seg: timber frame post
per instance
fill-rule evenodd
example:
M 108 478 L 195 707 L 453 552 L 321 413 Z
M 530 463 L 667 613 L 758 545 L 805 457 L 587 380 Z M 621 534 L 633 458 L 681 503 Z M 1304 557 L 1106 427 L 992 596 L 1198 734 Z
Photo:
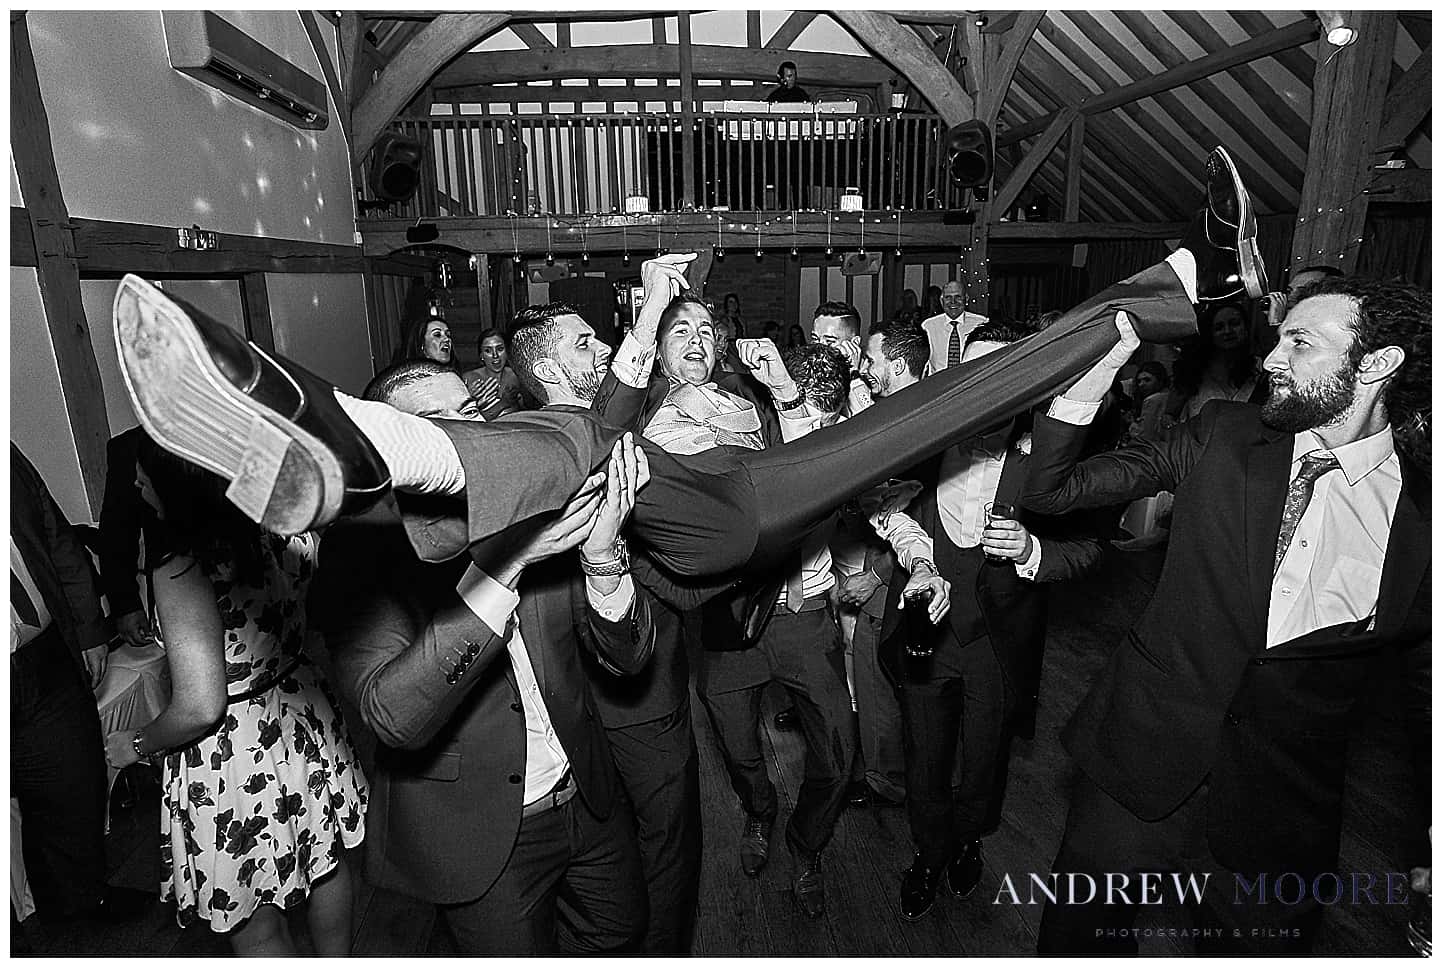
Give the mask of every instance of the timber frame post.
M 26 19 L 22 13 L 11 18 L 11 137 L 12 155 L 34 245 L 37 282 L 59 370 L 61 388 L 91 514 L 98 518 L 104 487 L 107 445 L 110 435 L 105 399 L 82 297 L 75 240 L 56 167 L 47 112 L 43 101 Z
M 1340 49 L 1320 39 L 1313 92 L 1312 125 L 1307 167 L 1292 246 L 1289 275 L 1310 266 L 1330 266 L 1349 273 L 1354 268 L 1369 202 L 1365 191 L 1369 181 L 1373 147 L 1377 143 L 1395 44 L 1396 18 L 1395 12 L 1350 11 L 1343 14 L 1345 23 L 1357 30 L 1356 42 Z

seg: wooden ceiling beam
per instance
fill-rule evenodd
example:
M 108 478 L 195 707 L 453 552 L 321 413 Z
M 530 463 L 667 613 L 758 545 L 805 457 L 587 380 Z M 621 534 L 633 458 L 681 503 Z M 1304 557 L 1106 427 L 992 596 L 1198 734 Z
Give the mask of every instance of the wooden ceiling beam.
M 1047 15 L 1045 10 L 1022 11 L 1015 16 L 1015 27 L 1005 35 L 1005 46 L 995 67 L 988 71 L 988 84 L 986 92 L 979 102 L 977 114 L 988 126 L 994 125 L 997 114 L 1005 100 L 1017 67 L 1039 23 Z
M 1381 123 L 1374 151 L 1374 162 L 1379 164 L 1402 147 L 1431 112 L 1432 105 L 1431 48 L 1429 43 L 1399 80 L 1393 83 L 1384 104 Z
M 1304 152 L 1310 138 L 1309 119 L 1297 105 L 1278 94 L 1275 88 L 1256 69 L 1253 62 L 1235 66 L 1227 72 L 1257 104 L 1268 121 L 1279 128 Z M 1170 10 L 1164 14 L 1173 20 L 1194 40 L 1206 50 L 1211 51 L 1223 49 L 1231 45 L 1216 32 L 1202 15 L 1194 11 Z M 1116 14 L 1126 22 L 1131 18 L 1146 20 L 1143 15 L 1120 11 Z
M 533 24 L 525 23 L 513 23 L 508 25 L 511 30 L 529 49 L 550 51 L 557 47 Z
M 1312 55 L 1300 48 L 1310 41 L 1304 41 L 1303 44 L 1275 51 L 1270 55 L 1309 90 L 1313 81 L 1315 66 L 1315 59 Z M 1281 28 L 1275 28 L 1267 16 L 1258 11 L 1238 10 L 1233 9 L 1228 11 L 1243 30 L 1255 37 L 1264 35 L 1271 31 L 1295 26 L 1296 24 L 1287 25 Z M 1309 23 L 1316 27 L 1316 20 L 1309 16 L 1295 23 Z
M 994 207 L 997 212 L 1005 212 L 1013 205 L 1023 189 L 1062 138 L 1069 130 L 1074 119 L 1080 116 L 1074 107 L 1059 114 L 1048 129 L 1032 147 L 1022 162 L 1010 175 L 1004 185 L 996 192 Z
M 1345 56 L 1319 56 L 1313 88 L 1313 122 L 1306 181 L 1302 192 L 1289 266 L 1290 271 L 1323 264 L 1349 273 L 1354 267 L 1366 217 L 1372 148 L 1377 140 L 1395 48 L 1396 12 L 1346 11 L 1344 21 L 1358 32 L 1354 43 L 1337 53 Z M 1321 46 L 1330 54 L 1336 50 L 1324 41 Z
M 1193 95 L 1230 127 L 1239 143 L 1248 146 L 1263 164 L 1271 168 L 1289 186 L 1299 188 L 1303 174 L 1302 168 L 1278 150 L 1272 135 L 1246 113 L 1216 85 L 1214 75 L 1196 80 L 1187 86 Z M 1068 15 L 1085 37 L 1130 77 L 1141 80 L 1150 74 L 1149 70 L 1116 35 L 1102 26 L 1091 14 L 1072 10 Z M 1179 122 L 1189 133 L 1197 132 L 1199 146 L 1208 149 L 1207 138 L 1230 141 L 1225 131 L 1214 131 L 1174 93 L 1168 90 L 1156 97 L 1158 107 Z M 1177 67 L 1192 63 L 1161 36 L 1157 40 L 1166 47 L 1158 58 Z M 1241 155 L 1238 143 L 1232 143 L 1233 156 Z
M 888 14 L 871 11 L 837 10 L 831 14 L 846 27 L 856 39 L 909 80 L 949 126 L 974 118 L 975 103 L 950 72 L 918 38 Z
M 1157 122 L 1154 113 L 1144 109 L 1135 99 L 1119 106 L 1121 117 L 1109 116 L 1105 113 L 1091 114 L 1086 111 L 1087 100 L 1082 103 L 1082 110 L 1092 117 L 1106 117 L 1128 134 L 1118 137 L 1117 146 L 1127 146 L 1128 153 L 1140 152 L 1152 159 L 1147 167 L 1172 174 L 1179 186 L 1190 183 L 1200 169 L 1200 162 L 1224 134 L 1219 134 L 1200 122 L 1187 106 L 1171 90 L 1155 93 L 1156 108 L 1187 134 L 1180 141 Z M 1048 21 L 1040 26 L 1043 34 L 1070 62 L 1078 67 L 1094 84 L 1103 89 L 1114 82 L 1109 74 L 1078 45 Z M 1254 176 L 1249 182 L 1253 195 L 1266 210 L 1283 211 L 1295 209 L 1294 187 L 1288 185 L 1279 190 L 1272 181 L 1263 179 L 1248 157 L 1242 155 L 1237 161 Z M 1154 141 L 1157 149 L 1148 149 Z
M 507 22 L 509 15 L 494 13 L 462 13 L 437 16 L 404 48 L 397 53 L 355 108 L 352 118 L 355 157 L 364 157 L 390 121 L 432 78 L 441 67 Z M 534 57 L 539 52 L 523 52 Z
M 1175 218 L 1190 210 L 1201 184 L 1200 177 L 1190 178 L 1185 167 L 1198 152 L 1169 140 L 1158 140 L 1162 150 L 1155 150 L 1141 140 L 1126 118 L 1103 113 L 1089 116 L 1093 146 L 1100 157 L 1105 153 L 1110 173 L 1124 184 L 1123 190 L 1134 190 L 1147 200 L 1148 208 L 1156 218 Z M 1031 55 L 1019 66 L 1018 77 L 1029 76 L 1038 84 L 1053 91 L 1063 91 L 1080 87 L 1074 75 L 1043 48 L 1033 44 Z M 1174 150 L 1178 160 L 1171 160 L 1163 154 Z
M 1243 43 L 1194 60 L 1180 67 L 1151 76 L 1130 84 L 1087 96 L 1079 103 L 1084 113 L 1090 116 L 1145 98 L 1154 96 L 1194 82 L 1242 63 L 1246 63 L 1306 44 L 1316 38 L 1318 28 L 1315 21 L 1306 20 L 1267 32 Z M 1017 126 L 998 138 L 998 143 L 1036 134 L 1050 124 L 1050 118 L 1039 118 Z
M 1107 195 L 1112 198 L 1128 218 L 1145 219 L 1161 219 L 1180 216 L 1182 210 L 1175 210 L 1165 201 L 1172 197 L 1154 184 L 1154 176 L 1137 178 L 1135 174 L 1135 159 L 1124 151 L 1119 152 L 1114 144 L 1115 132 L 1115 119 L 1105 119 L 1099 123 L 1088 120 L 1093 136 L 1087 139 L 1087 146 L 1093 162 L 1095 180 L 1107 183 Z M 1032 92 L 1035 82 L 1028 74 L 1029 66 L 1019 71 L 1015 83 L 1017 88 L 1039 100 Z M 1108 128 L 1106 121 L 1113 121 L 1112 127 Z
M 679 59 L 679 45 L 633 44 L 574 48 L 566 52 L 500 51 L 462 54 L 435 76 L 434 85 L 438 88 L 465 87 L 511 81 L 528 81 L 567 78 L 675 76 Z M 719 79 L 774 80 L 776 67 L 776 52 L 715 45 L 692 45 L 693 67 L 696 76 Z M 856 86 L 876 85 L 891 79 L 895 72 L 885 64 L 866 56 L 793 51 L 787 56 L 796 63 L 803 80 L 814 79 Z
M 818 16 L 817 12 L 811 11 L 797 11 L 790 14 L 787 19 L 778 29 L 765 46 L 770 49 L 787 49 L 797 40 L 800 35 Z

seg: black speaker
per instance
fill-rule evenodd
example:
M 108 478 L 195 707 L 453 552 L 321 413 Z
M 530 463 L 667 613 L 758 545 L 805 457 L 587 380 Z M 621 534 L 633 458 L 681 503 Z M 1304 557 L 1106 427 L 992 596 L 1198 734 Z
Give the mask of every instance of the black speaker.
M 993 138 L 991 130 L 980 121 L 972 120 L 957 125 L 950 129 L 947 136 L 948 168 L 951 179 L 958 187 L 973 188 L 978 198 L 984 198 L 987 184 L 991 181 L 994 161 Z
M 414 195 L 420 184 L 423 149 L 421 142 L 405 136 L 393 133 L 385 133 L 378 141 L 372 153 L 368 182 L 371 191 L 377 198 L 390 203 L 403 203 Z

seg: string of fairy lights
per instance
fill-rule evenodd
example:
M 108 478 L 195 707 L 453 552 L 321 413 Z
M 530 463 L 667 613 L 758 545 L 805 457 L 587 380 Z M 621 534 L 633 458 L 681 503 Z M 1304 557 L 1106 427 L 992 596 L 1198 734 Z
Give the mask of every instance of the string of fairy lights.
M 696 210 L 682 213 L 617 213 L 574 215 L 506 213 L 511 230 L 512 260 L 519 265 L 525 260 L 518 225 L 540 219 L 544 222 L 546 265 L 553 265 L 558 256 L 578 255 L 583 264 L 590 264 L 592 242 L 604 233 L 619 230 L 623 266 L 631 266 L 634 240 L 654 241 L 653 246 L 633 254 L 646 258 L 668 254 L 684 232 L 691 236 L 710 233 L 714 222 L 713 258 L 724 262 L 729 250 L 754 238 L 754 259 L 763 262 L 769 251 L 765 240 L 789 231 L 789 258 L 796 261 L 801 255 L 801 232 L 818 233 L 824 224 L 825 238 L 823 256 L 826 261 L 852 252 L 861 257 L 890 248 L 898 259 L 904 256 L 904 213 L 901 209 L 878 212 L 798 209 L 770 214 L 757 210 L 748 217 L 737 212 Z M 971 254 L 976 242 L 974 223 L 957 251 L 961 281 L 970 290 L 971 298 L 984 299 L 987 289 L 989 259 L 979 258 L 973 279 Z M 870 248 L 867 239 L 868 223 L 872 226 Z M 876 244 L 880 237 L 891 244 Z

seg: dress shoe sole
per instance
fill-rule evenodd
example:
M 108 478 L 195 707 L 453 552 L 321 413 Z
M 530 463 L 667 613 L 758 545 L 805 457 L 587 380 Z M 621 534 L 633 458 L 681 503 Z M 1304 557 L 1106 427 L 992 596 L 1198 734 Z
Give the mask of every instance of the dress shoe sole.
M 904 911 L 899 912 L 902 919 L 910 923 L 915 923 L 926 917 L 933 909 L 935 905 L 934 897 L 932 901 L 923 910 L 915 914 L 909 914 Z
M 1268 290 L 1268 282 L 1264 265 L 1257 247 L 1257 230 L 1255 216 L 1250 197 L 1230 156 L 1224 147 L 1217 146 L 1214 150 L 1224 164 L 1238 202 L 1238 219 L 1236 248 L 1239 274 L 1247 295 L 1250 299 L 1260 299 Z
M 159 290 L 138 277 L 128 274 L 119 285 L 114 306 L 115 333 L 126 386 L 146 433 L 167 450 L 225 478 L 230 484 L 226 496 L 244 513 L 270 532 L 283 535 L 298 534 L 329 522 L 338 514 L 345 491 L 341 466 L 328 447 L 310 433 L 241 392 L 217 369 L 199 332 L 188 316 Z

